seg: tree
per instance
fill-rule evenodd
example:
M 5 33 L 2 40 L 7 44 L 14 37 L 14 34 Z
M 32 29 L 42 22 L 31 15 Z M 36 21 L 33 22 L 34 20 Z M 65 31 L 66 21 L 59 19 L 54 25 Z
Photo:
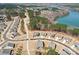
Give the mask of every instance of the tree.
M 57 11 L 61 9 L 55 7 L 54 7 L 53 6 L 52 11 Z
M 23 11 L 19 12 L 19 16 L 22 18 L 23 18 L 27 17 L 25 16 L 25 12 L 21 12 Z
M 47 51 L 47 55 L 59 55 L 58 52 L 55 51 L 55 49 L 49 48 L 48 53 Z
M 71 34 L 77 36 L 79 35 L 79 29 L 74 29 L 69 32 L 73 33 Z
M 16 54 L 17 55 L 21 55 L 23 51 L 22 52 L 23 47 L 21 46 L 20 46 L 17 51 Z
M 7 14 L 6 16 L 7 16 L 8 21 L 9 21 L 13 20 L 11 19 L 11 15 Z
M 48 25 L 47 27 L 48 23 L 48 20 L 46 18 L 38 16 L 36 16 L 30 19 L 31 20 L 30 23 L 31 29 L 33 29 L 40 30 L 41 28 L 46 29 L 47 29 Z
M 51 30 L 53 30 L 61 32 L 62 30 L 62 32 L 66 32 L 67 30 L 67 25 L 61 24 L 51 24 L 50 27 Z
M 24 24 L 24 22 L 22 18 L 21 25 L 21 31 L 25 34 L 26 34 Z
M 8 9 L 4 12 L 8 15 L 13 16 L 13 17 L 18 16 L 18 12 L 14 9 Z
M 44 8 L 41 10 L 50 10 L 48 8 Z
M 27 10 L 30 18 L 33 18 L 34 16 L 34 11 L 32 10 Z
M 36 16 L 40 15 L 41 14 L 40 10 L 35 12 Z
M 21 55 L 22 53 L 22 49 L 18 48 L 18 50 L 16 54 L 17 55 Z

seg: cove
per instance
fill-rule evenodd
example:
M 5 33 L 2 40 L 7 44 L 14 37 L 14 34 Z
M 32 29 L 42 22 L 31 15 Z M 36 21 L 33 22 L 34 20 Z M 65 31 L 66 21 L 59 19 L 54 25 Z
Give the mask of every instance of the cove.
M 64 24 L 65 24 L 71 27 L 75 28 L 79 28 L 79 12 L 75 11 L 69 11 L 69 14 L 63 17 L 59 17 L 57 20 L 57 23 Z

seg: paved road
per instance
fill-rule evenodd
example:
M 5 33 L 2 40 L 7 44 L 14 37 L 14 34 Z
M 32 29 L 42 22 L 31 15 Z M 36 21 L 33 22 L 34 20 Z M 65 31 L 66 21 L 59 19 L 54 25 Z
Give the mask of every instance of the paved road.
M 66 45 L 58 41 L 51 39 L 45 38 L 45 39 L 38 37 L 39 38 L 42 40 L 54 41 L 55 42 L 61 44 L 66 47 L 70 49 L 71 51 L 75 52 L 75 54 L 79 55 L 79 53 L 73 49 Z M 24 40 L 8 40 L 11 41 L 27 41 L 29 39 L 27 38 Z M 37 38 L 35 39 L 36 38 L 32 39 L 34 38 L 30 39 L 31 40 L 37 40 Z
M 29 18 L 27 11 L 26 9 L 26 14 L 25 12 L 26 18 L 24 19 L 24 23 L 26 34 L 28 35 L 26 35 L 28 39 L 29 39 L 28 41 L 27 39 L 27 49 L 28 55 L 30 55 L 29 46 L 29 41 L 30 39 L 29 38 L 29 30 L 27 24 L 28 24 L 30 19 Z
M 29 40 L 29 36 L 28 29 L 25 30 L 27 30 L 27 34 L 21 36 L 21 37 L 22 40 L 16 40 L 14 39 L 12 40 L 6 37 L 6 34 L 10 28 L 12 24 L 11 22 L 11 24 L 8 28 L 4 34 L 4 36 L 3 36 L 5 40 L 10 41 L 27 41 L 27 44 L 28 45 L 28 42 L 27 40 Z M 52 39 L 54 38 L 47 39 L 49 38 L 43 37 L 46 39 L 50 41 L 52 41 L 56 42 L 65 46 L 74 52 L 79 55 L 79 53 L 73 49 L 66 45 L 60 42 L 53 40 Z M 40 38 L 42 37 L 38 37 L 36 38 L 32 38 L 30 39 L 35 39 Z M 30 55 L 28 47 L 27 45 L 27 47 L 28 51 L 28 55 L 29 53 Z M 17 37 L 19 38 L 15 38 L 18 39 L 20 38 L 20 37 Z M 3 45 L 5 43 L 4 41 Z M 26 26 L 26 28 L 27 28 L 27 27 Z M 32 34 L 33 36 L 33 33 Z M 1 43 L 1 45 L 2 45 L 2 44 Z
M 12 24 L 12 21 L 10 25 L 3 34 L 4 42 L 0 44 L 0 48 L 2 46 L 9 40 L 6 36 L 6 35 Z
M 12 21 L 10 25 L 11 26 L 9 26 L 3 35 L 4 40 L 8 40 L 10 39 L 6 37 L 6 35 L 13 23 Z
M 29 32 L 27 29 L 27 37 L 26 34 L 23 38 L 24 40 L 12 40 L 6 37 L 6 35 L 10 29 L 11 25 L 12 27 L 13 22 L 11 22 L 10 26 L 9 26 L 3 35 L 3 37 L 5 41 L 1 44 L 0 45 L 1 46 L 7 42 L 8 41 L 27 41 L 27 45 L 28 45 L 28 41 L 26 40 L 30 40 L 29 37 L 28 31 Z M 51 39 L 46 38 L 45 39 L 46 40 L 53 41 L 63 45 L 68 48 L 74 52 L 78 55 L 79 55 L 79 53 L 73 49 L 66 45 L 60 42 L 54 40 L 50 38 Z M 35 39 L 40 38 L 42 37 L 39 37 L 35 38 L 31 38 L 31 40 L 33 39 L 37 40 Z M 29 53 L 30 55 L 29 50 L 27 46 L 28 51 L 28 55 Z M 41 39 L 41 40 L 45 40 L 43 39 Z M 28 29 L 27 26 L 26 28 Z M 33 35 L 33 34 L 32 33 L 32 35 Z M 22 36 L 21 35 L 21 37 L 22 37 Z M 18 39 L 18 38 L 17 37 L 17 39 Z M 24 38 L 25 38 L 26 39 L 24 39 Z
M 45 39 L 38 37 L 39 38 L 42 40 L 44 40 L 53 41 L 62 45 L 68 48 L 76 54 L 79 55 L 79 53 L 65 44 L 62 43 L 58 41 L 54 40 L 50 38 L 51 39 L 45 38 Z M 8 40 L 11 41 L 26 41 L 30 38 L 26 38 L 25 40 Z M 37 40 L 37 37 L 36 39 L 34 38 L 30 39 L 31 40 Z
M 7 41 L 5 41 L 1 43 L 0 46 L 0 47 L 4 45 Z
M 6 42 L 10 40 L 10 39 L 6 37 L 8 35 L 6 35 L 10 29 L 13 24 L 14 24 L 15 20 L 13 21 L 12 21 L 10 25 L 9 25 L 7 29 L 6 27 L 4 34 L 3 32 L 3 36 L 4 42 L 0 44 L 0 46 L 1 46 L 6 43 Z

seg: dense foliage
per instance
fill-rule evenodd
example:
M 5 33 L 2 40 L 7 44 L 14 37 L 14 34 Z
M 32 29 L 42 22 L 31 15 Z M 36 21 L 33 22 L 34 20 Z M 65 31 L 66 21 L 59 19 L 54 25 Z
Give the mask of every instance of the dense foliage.
M 22 18 L 21 25 L 21 31 L 25 34 L 26 34 L 24 24 L 24 22 Z
M 52 11 L 56 11 L 60 9 L 55 7 L 54 7 L 53 6 Z
M 40 29 L 39 30 L 43 27 L 43 29 L 45 29 L 48 23 L 47 19 L 39 16 L 37 16 L 30 19 L 31 20 L 30 23 L 31 29 L 38 29 L 36 30 Z
M 68 26 L 64 24 L 58 24 L 60 23 L 54 24 L 50 24 L 48 20 L 47 19 L 47 18 L 42 17 L 38 16 L 34 16 L 34 11 L 33 10 L 29 10 L 28 13 L 29 13 L 30 21 L 30 25 L 31 29 L 36 30 L 49 30 L 61 32 L 70 33 L 75 36 L 79 36 L 79 29 L 75 29 L 75 27 L 72 31 L 72 29 L 68 30 Z M 54 10 L 56 9 L 55 7 Z
M 24 10 L 20 10 L 20 12 L 18 12 L 18 14 L 21 18 L 25 18 L 26 17 L 25 14 L 26 11 Z
M 47 54 L 48 55 L 59 55 L 58 52 L 55 51 L 55 49 L 49 48 Z
M 28 10 L 29 16 L 31 18 L 35 17 L 34 16 L 34 11 L 32 10 Z
M 72 35 L 79 36 L 79 29 L 74 29 L 70 31 Z
M 7 4 L 9 3 L 3 4 L 4 3 L 0 4 L 0 9 L 7 8 L 8 9 L 13 8 L 17 8 L 17 5 L 15 4 Z
M 51 30 L 57 31 L 62 32 L 60 31 L 66 32 L 67 30 L 67 26 L 63 24 L 51 24 L 50 27 Z

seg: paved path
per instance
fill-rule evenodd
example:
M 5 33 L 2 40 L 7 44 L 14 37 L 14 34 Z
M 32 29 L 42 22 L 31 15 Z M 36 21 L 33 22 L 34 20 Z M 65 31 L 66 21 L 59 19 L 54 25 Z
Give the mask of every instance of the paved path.
M 3 37 L 5 41 L 1 44 L 0 45 L 1 46 L 7 42 L 8 41 L 13 41 L 11 42 L 18 41 L 27 41 L 27 47 L 28 53 L 30 56 L 29 48 L 29 44 L 28 46 L 29 40 L 33 40 L 33 39 L 36 40 L 38 38 L 41 38 L 41 40 L 45 40 L 43 39 L 56 42 L 63 45 L 64 46 L 68 48 L 74 52 L 75 52 L 75 54 L 79 55 L 79 53 L 65 44 L 62 43 L 58 41 L 54 40 L 52 39 L 54 38 L 50 38 L 50 39 L 46 37 L 41 37 L 43 38 L 39 37 L 34 38 L 36 37 L 33 37 L 31 38 L 29 34 L 29 31 L 27 26 L 25 22 L 26 34 L 25 35 L 19 36 L 19 37 L 15 38 L 12 40 L 6 37 L 8 35 L 6 35 L 10 29 L 13 23 L 14 25 L 14 22 L 13 22 L 11 22 L 11 23 L 7 29 L 6 30 L 4 34 L 3 33 Z M 18 38 L 21 37 L 22 40 L 17 40 L 15 39 L 20 39 Z M 33 33 L 32 34 L 33 36 Z
M 26 18 L 24 20 L 24 24 L 27 37 L 29 39 L 29 41 L 28 39 L 27 42 L 27 49 L 28 55 L 30 55 L 29 46 L 29 42 L 30 38 L 29 37 L 29 33 L 28 24 L 27 26 L 29 19 L 29 15 L 28 17 L 27 9 L 25 14 L 26 16 Z
M 11 28 L 15 21 L 15 20 L 10 23 L 10 24 L 5 30 L 3 34 L 3 36 L 4 42 L 0 44 L 0 47 L 6 43 L 6 42 L 10 40 L 11 39 L 7 38 L 7 34 Z
M 44 40 L 53 41 L 62 45 L 68 48 L 72 51 L 76 53 L 75 54 L 79 55 L 79 53 L 70 47 L 68 46 L 67 45 L 55 40 L 52 39 L 54 38 L 47 39 L 49 38 L 41 38 L 40 37 L 36 38 L 29 39 L 31 40 L 39 40 L 37 39 L 40 38 L 40 40 Z M 9 40 L 12 41 L 26 41 L 30 38 L 26 38 L 25 40 Z M 28 45 L 28 44 L 27 43 L 27 45 Z

